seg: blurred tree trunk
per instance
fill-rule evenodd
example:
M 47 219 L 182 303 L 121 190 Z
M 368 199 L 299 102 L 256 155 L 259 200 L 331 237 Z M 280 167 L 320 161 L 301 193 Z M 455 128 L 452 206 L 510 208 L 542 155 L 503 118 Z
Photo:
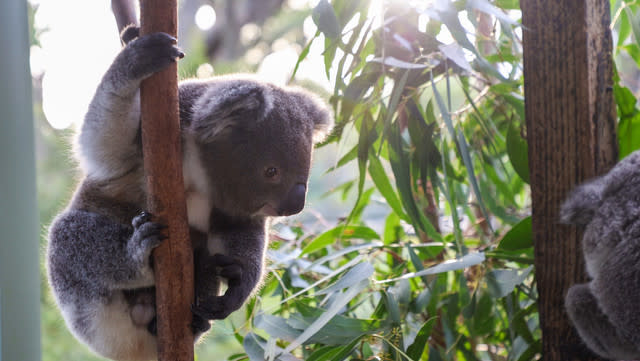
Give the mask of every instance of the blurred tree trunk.
M 240 36 L 242 27 L 247 24 L 252 23 L 258 25 L 263 25 L 266 20 L 277 13 L 283 5 L 284 0 L 228 0 L 221 2 L 216 2 L 215 10 L 218 15 L 216 23 L 207 36 L 207 55 L 211 58 L 217 58 L 227 60 L 233 60 L 243 55 L 245 50 L 242 46 Z
M 27 2 L 20 0 L 1 0 L 0 5 L 0 41 L 3 45 L 3 57 L 0 69 L 0 119 L 2 126 L 0 133 L 0 228 L 2 232 L 0 239 L 0 360 L 14 360 L 37 361 L 41 359 L 40 322 L 39 236 L 41 232 L 38 220 L 36 197 L 36 176 L 34 146 L 34 129 L 31 92 L 31 77 L 29 69 L 29 42 Z
M 580 245 L 581 233 L 574 227 L 559 224 L 559 207 L 570 189 L 587 179 L 606 172 L 617 161 L 617 146 L 615 133 L 616 119 L 612 90 L 612 45 L 609 0 L 522 0 L 524 57 L 525 107 L 529 149 L 536 276 L 539 293 L 539 308 L 543 347 L 543 359 L 551 361 L 597 360 L 584 346 L 570 323 L 564 308 L 564 299 L 567 290 L 572 284 L 587 281 Z

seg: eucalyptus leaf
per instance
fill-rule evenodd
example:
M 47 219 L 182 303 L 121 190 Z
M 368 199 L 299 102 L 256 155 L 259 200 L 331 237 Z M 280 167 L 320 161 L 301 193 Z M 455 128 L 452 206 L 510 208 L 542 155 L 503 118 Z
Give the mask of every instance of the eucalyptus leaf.
M 466 71 L 472 71 L 471 66 L 465 57 L 464 53 L 459 45 L 455 43 L 453 43 L 446 45 L 438 45 L 439 50 L 443 53 L 445 57 L 452 60 L 456 64 Z
M 364 280 L 343 292 L 339 297 L 324 314 L 317 319 L 297 338 L 286 347 L 285 352 L 289 352 L 301 345 L 317 332 L 325 325 L 348 303 L 360 293 L 363 289 L 367 287 L 369 283 L 368 280 Z
M 406 352 L 409 357 L 413 360 L 420 360 L 423 353 L 428 340 L 431 335 L 432 330 L 434 325 L 437 318 L 432 317 L 423 324 L 418 332 L 414 341 L 408 348 Z
M 317 295 L 321 295 L 326 294 L 340 290 L 345 288 L 350 287 L 364 280 L 368 280 L 374 272 L 374 268 L 371 264 L 367 262 L 363 262 L 354 266 L 354 267 L 348 270 L 346 274 L 339 278 L 337 282 L 326 288 L 322 290 L 316 292 Z
M 521 179 L 527 183 L 529 183 L 528 143 L 520 134 L 519 128 L 512 122 L 508 128 L 507 139 L 507 151 L 511 163 L 514 169 Z
M 368 227 L 362 226 L 338 226 L 320 235 L 304 247 L 301 255 L 303 255 L 311 253 L 321 249 L 341 239 L 350 239 L 357 238 L 367 240 L 379 240 L 380 236 L 375 231 Z
M 500 298 L 504 297 L 513 291 L 515 287 L 526 280 L 533 268 L 532 265 L 524 269 L 495 269 L 490 271 L 485 277 L 489 291 L 494 298 Z
M 431 275 L 446 272 L 458 270 L 470 267 L 484 262 L 485 256 L 483 252 L 476 252 L 472 253 L 469 253 L 460 258 L 451 260 L 445 261 L 435 266 L 416 272 L 408 273 L 400 277 L 379 281 L 376 282 L 380 283 L 385 283 L 397 281 L 425 275 Z
M 532 227 L 532 218 L 529 216 L 520 221 L 520 222 L 511 228 L 500 241 L 497 249 L 510 251 L 528 248 L 533 246 Z
M 318 29 L 320 31 L 329 38 L 334 39 L 338 38 L 340 34 L 340 28 L 339 23 L 334 10 L 331 4 L 326 0 L 321 0 L 314 9 L 312 13 L 312 18 Z

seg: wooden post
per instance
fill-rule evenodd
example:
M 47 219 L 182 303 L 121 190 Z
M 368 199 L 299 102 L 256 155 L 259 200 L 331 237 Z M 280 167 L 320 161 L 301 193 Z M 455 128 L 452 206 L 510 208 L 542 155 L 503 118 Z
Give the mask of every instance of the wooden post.
M 163 361 L 193 361 L 193 337 L 191 327 L 192 316 L 190 308 L 194 300 L 194 289 L 193 252 L 189 237 L 182 172 L 182 163 L 178 94 L 177 63 L 143 81 L 141 88 L 142 137 L 145 171 L 149 195 L 148 200 L 148 209 L 163 222 L 168 225 L 169 239 L 153 252 L 156 284 L 156 300 L 158 327 L 158 360 Z M 164 32 L 177 37 L 177 0 L 141 0 L 141 36 L 155 32 Z
M 580 245 L 581 233 L 574 227 L 559 224 L 559 208 L 570 189 L 580 182 L 608 171 L 617 159 L 615 129 L 616 119 L 612 88 L 612 40 L 609 28 L 610 22 L 609 0 L 521 0 L 524 27 L 523 34 L 526 124 L 529 147 L 536 276 L 539 293 L 539 309 L 543 346 L 543 359 L 549 361 L 592 360 L 598 359 L 585 348 L 571 325 L 564 308 L 564 300 L 568 287 L 575 283 L 587 281 Z

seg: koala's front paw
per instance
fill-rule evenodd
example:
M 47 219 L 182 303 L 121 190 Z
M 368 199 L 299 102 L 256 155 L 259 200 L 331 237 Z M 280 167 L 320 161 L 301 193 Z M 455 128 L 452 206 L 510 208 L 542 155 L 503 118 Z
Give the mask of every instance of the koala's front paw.
M 132 219 L 132 223 L 134 230 L 132 235 L 128 242 L 129 252 L 136 261 L 141 262 L 146 262 L 149 258 L 152 250 L 161 244 L 167 237 L 163 232 L 167 227 L 166 225 L 152 221 L 152 215 L 146 212 L 141 212 L 139 215 Z
M 184 53 L 176 45 L 177 40 L 173 37 L 165 33 L 158 32 L 133 39 L 127 45 L 123 52 L 125 58 L 121 60 L 127 63 L 128 75 L 134 79 L 142 79 L 165 68 L 179 59 L 184 57 Z M 136 31 L 132 30 L 130 36 Z M 123 33 L 123 36 L 127 34 Z
M 209 290 L 217 289 L 217 285 L 214 287 L 203 287 L 201 282 L 197 282 L 196 297 L 196 303 L 192 307 L 193 313 L 209 320 L 219 319 L 223 319 L 241 307 L 248 296 L 253 286 L 243 283 L 243 271 L 242 267 L 237 261 L 230 257 L 220 254 L 208 257 L 207 266 L 211 271 L 206 273 L 209 277 L 210 281 L 217 282 L 217 276 L 227 278 L 227 290 L 223 296 L 218 296 Z

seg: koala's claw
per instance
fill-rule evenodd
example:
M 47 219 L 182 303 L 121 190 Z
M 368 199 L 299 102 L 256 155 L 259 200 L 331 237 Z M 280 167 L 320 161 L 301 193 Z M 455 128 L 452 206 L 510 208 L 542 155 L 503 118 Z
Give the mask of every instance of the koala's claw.
M 157 326 L 157 317 L 153 317 L 153 319 L 149 322 L 147 326 L 147 330 L 154 336 L 157 336 L 158 329 Z
M 199 304 L 192 305 L 192 311 L 194 315 L 197 315 L 202 318 L 208 320 L 224 319 L 229 316 L 232 312 L 236 310 L 237 308 L 226 307 L 224 303 L 224 296 L 217 296 L 209 299 L 207 305 Z
M 163 232 L 167 227 L 165 224 L 154 222 L 151 214 L 147 212 L 142 212 L 131 221 L 134 229 L 129 245 L 131 251 L 133 255 L 141 260 L 148 258 L 152 250 L 161 244 L 164 240 L 168 238 Z
M 210 257 L 211 264 L 216 268 L 216 274 L 227 279 L 230 287 L 241 282 L 242 276 L 242 267 L 236 260 L 231 257 L 221 254 L 216 254 Z
M 129 71 L 128 76 L 135 79 L 142 79 L 165 68 L 171 64 L 184 57 L 184 53 L 177 45 L 177 39 L 169 34 L 158 32 L 135 38 L 128 43 L 122 54 L 123 61 L 127 63 Z
M 199 315 L 194 313 L 191 325 L 191 327 L 193 334 L 197 336 L 198 335 L 204 333 L 210 329 L 211 325 L 207 319 Z

